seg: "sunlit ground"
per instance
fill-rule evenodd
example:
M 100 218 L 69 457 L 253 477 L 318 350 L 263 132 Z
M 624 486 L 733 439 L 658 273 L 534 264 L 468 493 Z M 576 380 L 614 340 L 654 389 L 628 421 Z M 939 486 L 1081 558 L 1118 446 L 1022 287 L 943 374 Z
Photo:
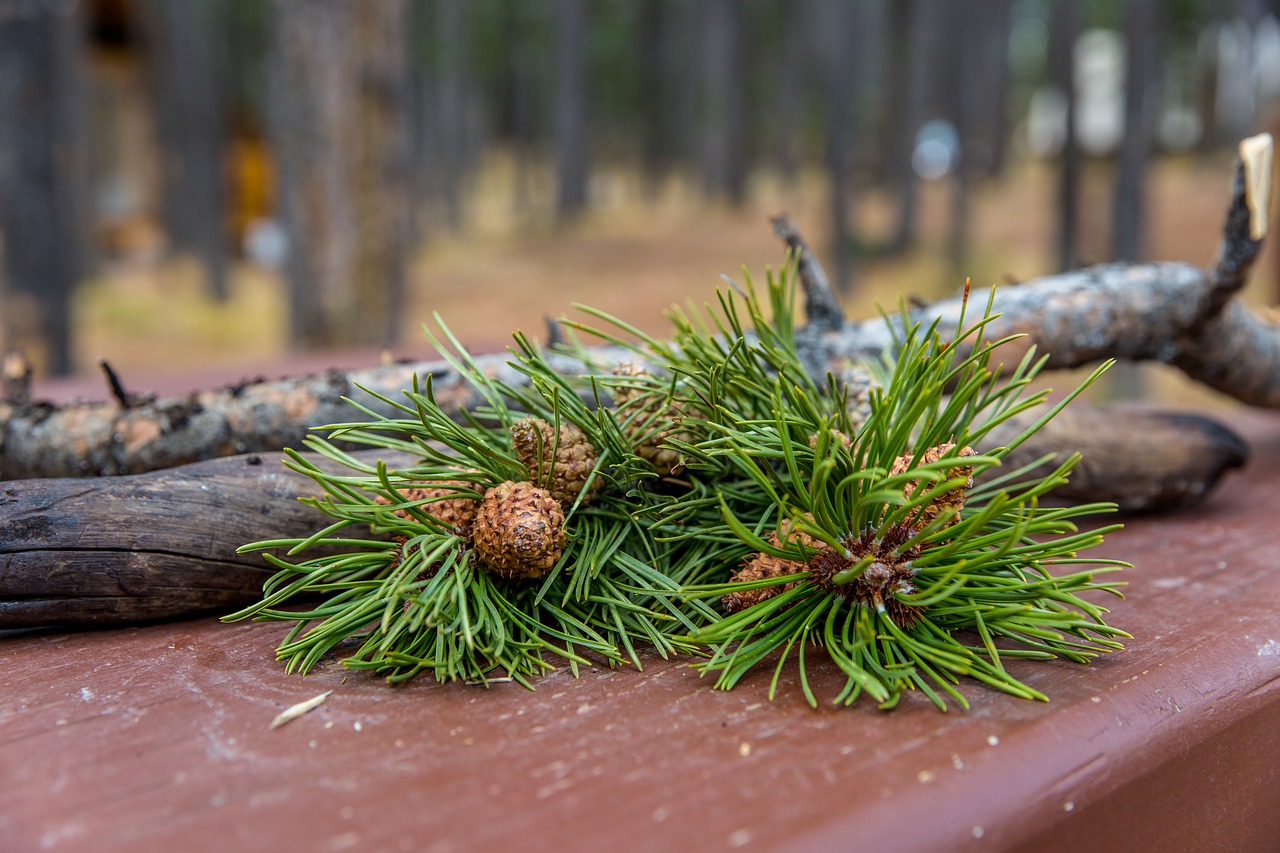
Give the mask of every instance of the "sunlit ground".
M 476 350 L 500 349 L 516 327 L 542 336 L 545 316 L 571 312 L 571 303 L 588 303 L 658 334 L 667 327 L 662 312 L 674 303 L 711 301 L 723 273 L 740 280 L 743 265 L 756 275 L 782 260 L 782 248 L 767 226 L 768 214 L 788 210 L 821 253 L 828 243 L 822 173 L 808 173 L 788 185 L 772 175 L 755 179 L 748 204 L 738 211 L 705 202 L 690 188 L 674 180 L 648 193 L 634 174 L 604 175 L 593 187 L 602 206 L 570 227 L 555 227 L 540 206 L 515 212 L 511 163 L 497 157 L 470 189 L 466 207 L 467 227 L 457 234 L 439 226 L 417 253 L 412 267 L 411 294 L 394 351 L 397 356 L 428 357 L 420 325 L 438 311 L 458 337 Z M 116 262 L 82 289 L 75 300 L 76 356 L 81 372 L 93 372 L 98 359 L 107 359 L 134 390 L 175 389 L 175 381 L 201 386 L 264 374 L 270 376 L 316 367 L 370 364 L 379 349 L 298 357 L 287 352 L 285 304 L 280 277 L 248 263 L 236 264 L 230 301 L 219 306 L 204 295 L 199 267 L 185 258 L 162 263 L 133 256 Z M 951 269 L 945 255 L 951 189 L 945 180 L 921 188 L 921 246 L 907 257 L 865 259 L 844 302 L 851 317 L 873 316 L 877 305 L 895 307 L 901 295 L 935 298 L 955 291 L 969 274 L 977 288 L 1053 272 L 1054 173 L 1042 166 L 1021 166 L 1000 182 L 977 186 L 970 222 L 970 252 L 962 269 Z M 1216 161 L 1164 160 L 1151 177 L 1149 257 L 1205 264 L 1214 256 L 1229 189 L 1232 164 L 1226 156 Z M 1105 260 L 1109 255 L 1110 169 L 1099 163 L 1087 173 L 1080 249 L 1085 260 Z M 893 225 L 894 201 L 870 192 L 858 200 L 858 224 L 865 243 L 880 243 Z M 1143 370 L 1148 393 L 1206 402 L 1218 398 L 1157 367 Z M 1260 261 L 1247 296 L 1257 304 L 1273 304 L 1280 264 L 1273 249 Z M 547 175 L 534 182 L 534 198 L 546 199 Z

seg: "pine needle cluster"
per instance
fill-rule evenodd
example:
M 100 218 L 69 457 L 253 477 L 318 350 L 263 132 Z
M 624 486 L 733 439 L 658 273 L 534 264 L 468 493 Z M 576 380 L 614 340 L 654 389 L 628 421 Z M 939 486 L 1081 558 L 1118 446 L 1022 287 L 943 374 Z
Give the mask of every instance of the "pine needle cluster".
M 557 662 L 641 663 L 637 648 L 702 655 L 697 665 L 728 689 L 759 665 L 773 666 L 773 686 L 794 657 L 806 699 L 817 704 L 806 670 L 818 648 L 847 679 L 834 701 L 850 704 L 864 694 L 888 708 L 914 688 L 945 710 L 948 699 L 967 704 L 956 686 L 964 675 L 1019 697 L 1045 699 L 1005 669 L 1007 660 L 1061 658 L 1085 663 L 1127 635 L 1105 623 L 1105 609 L 1080 594 L 1119 588 L 1095 577 L 1124 564 L 1078 556 L 1112 528 L 1078 531 L 1074 520 L 1113 509 L 1107 504 L 1043 507 L 1040 500 L 1069 475 L 1074 455 L 1053 468 L 999 469 L 1002 458 L 1047 422 L 1085 386 L 1055 405 L 1029 387 L 1045 361 L 1030 351 L 1010 370 L 992 360 L 1006 340 L 985 340 L 990 313 L 950 331 L 887 317 L 898 338 L 883 362 L 812 377 L 797 342 L 795 266 L 787 263 L 758 293 L 751 280 L 720 293 L 715 308 L 671 312 L 673 335 L 659 340 L 604 312 L 582 307 L 586 321 L 563 321 L 570 340 L 551 354 L 517 333 L 509 362 L 520 382 L 488 376 L 446 329 L 430 341 L 484 402 L 452 420 L 435 400 L 429 375 L 397 400 L 380 398 L 399 414 L 391 418 L 354 403 L 365 419 L 321 427 L 305 441 L 313 456 L 289 451 L 286 464 L 322 485 L 327 497 L 308 501 L 333 520 L 309 538 L 253 543 L 278 569 L 259 603 L 230 617 L 294 622 L 277 654 L 291 670 L 306 671 L 330 651 L 398 682 L 427 670 L 439 681 L 510 678 L 524 684 Z M 1044 413 L 1010 445 L 978 452 L 996 427 L 1033 409 Z M 635 360 L 602 362 L 585 337 L 623 347 Z M 385 460 L 370 465 L 340 448 L 338 441 L 384 450 Z

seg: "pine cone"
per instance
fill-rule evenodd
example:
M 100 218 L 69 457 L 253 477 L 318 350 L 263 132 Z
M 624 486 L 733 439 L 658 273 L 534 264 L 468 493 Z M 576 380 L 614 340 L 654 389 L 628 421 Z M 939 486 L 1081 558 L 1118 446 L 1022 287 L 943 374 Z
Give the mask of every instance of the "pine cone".
M 610 391 L 618 407 L 620 420 L 625 422 L 623 428 L 633 445 L 634 452 L 651 463 L 660 474 L 676 473 L 680 466 L 680 453 L 661 445 L 669 439 L 692 442 L 692 436 L 675 428 L 685 413 L 677 403 L 668 403 L 664 390 L 635 386 L 610 386 Z M 615 376 L 649 379 L 653 376 L 644 366 L 629 362 L 621 362 L 612 371 Z
M 571 423 L 562 423 L 558 431 L 547 421 L 534 417 L 526 417 L 512 424 L 510 431 L 516 456 L 528 472 L 530 481 L 540 484 L 564 507 L 572 506 L 584 488 L 598 460 L 598 452 L 581 429 Z M 583 507 L 589 503 L 603 482 L 602 478 L 596 476 L 582 500 Z
M 954 509 L 955 513 L 947 524 L 949 526 L 959 521 L 960 511 L 964 508 L 966 491 L 973 486 L 972 477 L 974 470 L 972 465 L 962 465 L 951 468 L 947 473 L 947 479 L 966 478 L 967 482 L 958 487 L 934 496 L 930 503 L 925 507 L 920 522 L 926 526 L 948 509 Z M 921 456 L 918 465 L 936 462 L 955 447 L 954 443 L 948 443 L 927 449 Z M 890 476 L 904 473 L 912 467 L 913 455 L 907 454 L 896 459 L 890 471 Z M 913 479 L 905 485 L 903 491 L 905 497 L 910 498 L 919 484 Z M 977 455 L 974 449 L 966 446 L 959 451 L 958 457 L 971 457 Z
M 478 510 L 472 530 L 473 544 L 485 564 L 494 574 L 513 579 L 541 577 L 552 569 L 561 556 L 565 542 L 564 517 L 561 505 L 545 490 L 530 483 L 507 481 L 488 490 Z
M 805 572 L 808 565 L 804 562 L 773 557 L 763 553 L 757 553 L 732 575 L 730 582 L 745 582 Z M 720 601 L 728 613 L 737 612 L 793 588 L 797 581 L 781 585 L 764 587 L 725 594 Z M 818 550 L 826 547 L 824 543 L 796 530 L 792 531 L 790 521 L 784 519 L 776 532 L 770 534 L 769 542 L 776 547 L 782 547 L 782 542 L 798 542 L 808 548 Z
M 416 501 L 434 498 L 444 498 L 418 507 L 418 511 L 431 516 L 463 537 L 469 536 L 480 502 L 471 497 L 458 496 L 457 489 L 475 490 L 475 485 L 464 481 L 451 480 L 437 482 L 432 485 L 414 486 L 397 489 L 405 501 Z M 415 520 L 414 515 L 407 509 L 395 509 L 393 513 L 409 521 Z M 374 498 L 376 503 L 388 505 L 392 502 L 379 495 Z

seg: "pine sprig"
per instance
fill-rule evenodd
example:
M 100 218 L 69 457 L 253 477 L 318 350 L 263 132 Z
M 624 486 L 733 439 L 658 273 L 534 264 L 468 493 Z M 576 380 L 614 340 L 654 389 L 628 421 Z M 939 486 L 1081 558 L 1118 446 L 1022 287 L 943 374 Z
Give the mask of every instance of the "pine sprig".
M 690 639 L 710 646 L 713 654 L 698 667 L 717 674 L 717 687 L 731 688 L 766 658 L 777 656 L 773 685 L 793 651 L 800 665 L 802 690 L 811 703 L 805 648 L 820 646 L 848 679 L 835 701 L 849 704 L 865 693 L 887 708 L 897 703 L 905 689 L 918 689 L 943 710 L 949 699 L 968 705 L 955 686 L 963 675 L 1022 698 L 1046 698 L 1005 670 L 1004 659 L 1055 656 L 1083 662 L 1116 647 L 1125 633 L 1104 624 L 1105 610 L 1079 596 L 1093 592 L 1116 593 L 1119 585 L 1094 578 L 1124 564 L 1077 558 L 1112 528 L 1079 533 L 1072 520 L 1112 509 L 1103 504 L 1042 510 L 1038 499 L 1065 480 L 1077 458 L 1029 480 L 1030 470 L 970 488 L 1103 371 L 1106 364 L 1057 406 L 1046 406 L 1047 392 L 1025 393 L 1044 361 L 1029 352 L 1011 372 L 992 366 L 993 356 L 1006 341 L 983 341 L 990 314 L 944 339 L 937 326 L 905 328 L 882 387 L 872 393 L 870 417 L 855 432 L 836 384 L 820 388 L 807 379 L 793 339 L 770 322 L 750 286 L 740 306 L 732 295 L 722 296 L 720 322 L 696 323 L 681 314 L 673 342 L 662 353 L 684 392 L 678 399 L 697 414 L 697 440 L 672 444 L 684 454 L 691 480 L 704 475 L 723 490 L 743 483 L 714 507 L 704 500 L 694 509 L 675 500 L 665 511 L 690 536 L 742 542 L 732 561 L 768 560 L 785 567 L 770 577 L 687 586 L 683 594 L 694 600 L 750 594 L 756 603 L 692 633 Z M 1010 446 L 979 456 L 968 448 L 1002 423 L 1039 405 L 1048 411 Z M 788 293 L 785 274 L 767 288 L 775 316 L 790 317 L 777 303 Z M 1094 570 L 1054 576 L 1052 569 L 1086 561 Z M 783 541 L 781 529 L 795 530 L 802 540 Z M 978 643 L 962 642 L 958 632 L 976 633 Z M 751 317 L 752 329 L 743 329 L 739 315 Z
M 259 603 L 231 617 L 293 622 L 277 653 L 290 670 L 306 671 L 331 652 L 397 682 L 427 671 L 437 680 L 479 682 L 505 676 L 526 685 L 556 663 L 641 663 L 640 649 L 707 655 L 698 665 L 727 690 L 766 661 L 773 666 L 772 694 L 789 660 L 797 662 L 803 695 L 816 704 L 807 669 L 818 647 L 847 680 L 834 701 L 848 705 L 864 694 L 888 708 L 914 688 L 945 710 L 949 701 L 967 704 L 957 686 L 963 676 L 1023 698 L 1046 698 L 1010 673 L 1005 662 L 1059 657 L 1082 663 L 1117 647 L 1124 633 L 1105 624 L 1106 610 L 1084 596 L 1118 593 L 1119 584 L 1097 578 L 1125 564 L 1080 557 L 1113 528 L 1078 531 L 1075 520 L 1112 509 L 1102 504 L 1045 508 L 1040 500 L 1067 477 L 1078 459 L 1068 458 L 1047 474 L 1037 465 L 1001 472 L 1002 460 L 1082 390 L 1053 405 L 1030 387 L 1046 360 L 1029 351 L 1009 370 L 995 360 L 1007 340 L 986 340 L 991 302 L 978 320 L 950 332 L 886 317 L 898 334 L 892 358 L 814 376 L 803 357 L 796 328 L 794 264 L 787 264 L 758 290 L 748 274 L 704 310 L 674 310 L 670 339 L 658 339 L 606 313 L 584 307 L 586 321 L 563 321 L 569 342 L 550 354 L 518 332 L 506 370 L 493 377 L 482 370 L 442 323 L 427 335 L 453 370 L 469 381 L 480 404 L 452 420 L 437 402 L 428 376 L 397 399 L 378 398 L 394 415 L 352 402 L 364 419 L 322 427 L 304 443 L 315 455 L 289 452 L 286 464 L 321 484 L 325 497 L 307 501 L 333 520 L 306 538 L 253 543 L 278 569 Z M 495 548 L 493 519 L 539 511 L 559 538 L 534 573 Z M 1007 447 L 974 451 L 997 427 L 1034 409 L 1043 413 Z M 635 363 L 599 363 L 581 337 L 593 336 L 631 353 Z M 386 460 L 371 464 L 338 447 L 337 440 L 387 452 Z M 565 356 L 582 364 L 580 376 L 563 373 Z

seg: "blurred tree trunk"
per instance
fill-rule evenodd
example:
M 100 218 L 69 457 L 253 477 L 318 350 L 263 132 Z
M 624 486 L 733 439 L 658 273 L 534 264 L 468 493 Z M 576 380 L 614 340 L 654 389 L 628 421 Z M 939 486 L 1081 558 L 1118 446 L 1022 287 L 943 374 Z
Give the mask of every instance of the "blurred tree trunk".
M 933 90 L 942 78 L 936 57 L 941 49 L 945 23 L 948 19 L 944 3 L 940 0 L 903 0 L 893 8 L 897 27 L 906 36 L 895 61 L 893 74 L 900 77 L 901 99 L 890 99 L 897 117 L 893 148 L 893 156 L 896 162 L 896 190 L 899 196 L 898 216 L 889 247 L 891 252 L 903 252 L 914 246 L 917 238 L 918 185 L 912 159 L 918 130 L 926 119 L 933 101 Z
M 273 140 L 279 163 L 281 212 L 290 247 L 286 270 L 289 283 L 292 342 L 315 347 L 394 342 L 403 299 L 409 216 L 408 131 L 408 90 L 405 29 L 408 7 L 404 0 L 354 5 L 338 0 L 277 0 L 274 5 L 276 31 L 272 58 Z
M 4 289 L 0 291 L 0 316 L 5 344 L 44 352 L 47 369 L 54 374 L 70 373 L 73 365 L 69 299 L 85 267 L 87 247 L 83 202 L 86 169 L 83 154 L 83 77 L 84 23 L 77 5 L 69 0 L 0 0 L 0 226 Z M 36 316 L 33 331 L 29 312 L 32 307 Z
M 1076 268 L 1078 259 L 1080 184 L 1082 158 L 1077 139 L 1077 97 L 1075 81 L 1075 46 L 1081 31 L 1081 0 L 1059 0 L 1052 7 L 1050 27 L 1049 72 L 1052 85 L 1062 94 L 1066 106 L 1064 134 L 1057 195 L 1058 228 L 1057 243 L 1057 267 L 1064 272 Z
M 1146 180 L 1160 99 L 1160 63 L 1159 48 L 1160 0 L 1129 0 L 1126 6 L 1125 23 L 1126 38 L 1125 127 L 1119 155 L 1117 180 L 1114 199 L 1112 256 L 1115 260 L 1136 261 L 1145 257 Z
M 665 57 L 677 35 L 673 30 L 673 19 L 669 3 L 662 0 L 649 0 L 640 6 L 639 74 L 642 92 L 640 104 L 642 133 L 641 167 L 646 179 L 646 189 L 652 198 L 675 165 L 678 154 L 675 144 L 677 131 L 672 96 L 678 84 L 668 79 Z
M 733 205 L 740 205 L 745 198 L 747 161 L 744 146 L 746 104 L 745 67 L 745 23 L 743 5 L 736 0 L 704 0 L 702 73 L 704 102 L 702 167 L 706 187 L 711 196 L 726 198 Z
M 557 213 L 562 220 L 579 214 L 586 207 L 588 175 L 586 50 L 586 12 L 584 0 L 560 0 L 557 6 L 556 141 L 558 173 Z
M 228 297 L 227 192 L 224 162 L 230 139 L 228 106 L 224 88 L 227 23 L 225 0 L 148 0 L 142 6 L 146 36 L 146 65 L 155 106 L 154 113 L 160 159 L 162 214 L 172 249 L 192 252 L 204 266 L 210 294 L 220 302 Z
M 433 75 L 435 102 L 426 104 L 426 115 L 431 125 L 428 129 L 428 139 L 435 143 L 431 174 L 435 175 L 438 193 L 445 207 L 445 214 L 449 227 L 456 231 L 463 226 L 462 196 L 465 176 L 473 164 L 468 151 L 472 138 L 472 119 L 471 110 L 473 85 L 471 69 L 471 14 L 466 0 L 441 0 L 434 7 L 435 15 L 433 35 L 436 61 Z
M 988 81 L 981 80 L 978 59 L 968 56 L 968 50 L 980 45 L 983 29 L 989 22 L 985 20 L 985 13 L 993 7 L 991 0 L 953 0 L 945 10 L 950 37 L 946 40 L 943 66 L 951 70 L 946 82 L 950 91 L 951 119 L 955 127 L 958 148 L 951 181 L 950 230 L 947 246 L 947 254 L 952 276 L 964 276 L 968 249 L 971 188 L 976 173 L 980 167 L 978 160 L 980 144 L 975 131 L 979 109 L 980 87 Z
M 973 48 L 964 52 L 963 61 L 974 63 L 981 82 L 975 94 L 972 129 L 982 149 L 977 157 L 976 170 L 979 174 L 998 177 L 1003 174 L 1007 158 L 1007 143 L 1010 136 L 1008 110 L 1010 76 L 1009 50 L 1013 18 L 1013 0 L 989 0 L 972 4 L 971 8 L 981 21 Z M 1061 4 L 1055 0 L 1054 8 Z
M 855 98 L 853 49 L 856 8 L 845 0 L 824 0 L 818 19 L 823 30 L 822 48 L 827 107 L 826 157 L 830 188 L 832 243 L 831 255 L 834 259 L 835 285 L 840 292 L 847 293 L 853 285 L 853 255 L 856 247 L 849 214 L 853 192 L 850 163 L 855 135 Z
M 803 92 L 808 59 L 810 3 L 798 3 L 793 0 L 778 0 L 779 8 L 777 13 L 781 21 L 779 37 L 782 41 L 780 48 L 781 64 L 773 81 L 774 103 L 772 114 L 777 120 L 773 128 L 774 160 L 777 168 L 788 181 L 795 180 L 799 166 L 799 153 L 797 149 Z

